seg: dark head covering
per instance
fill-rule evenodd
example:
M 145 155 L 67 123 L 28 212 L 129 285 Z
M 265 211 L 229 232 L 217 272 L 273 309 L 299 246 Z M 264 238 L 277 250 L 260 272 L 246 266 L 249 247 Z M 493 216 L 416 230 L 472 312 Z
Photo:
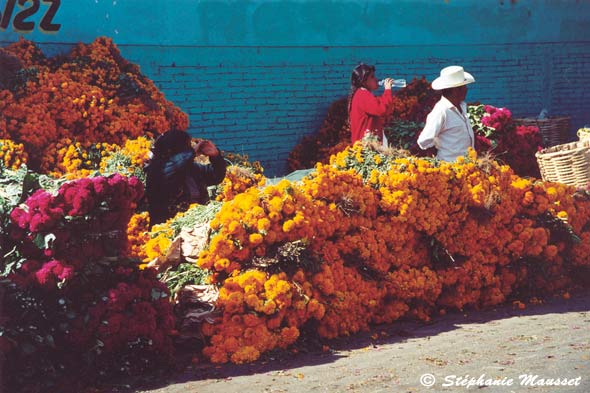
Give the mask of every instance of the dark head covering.
M 191 137 L 187 132 L 178 130 L 170 130 L 161 135 L 156 139 L 152 148 L 152 152 L 155 159 L 166 159 L 178 153 L 192 149 L 191 148 Z
M 366 81 L 371 74 L 375 72 L 375 67 L 362 63 L 355 67 L 352 73 L 351 78 L 351 86 L 357 89 L 364 86 Z
M 371 74 L 374 74 L 376 67 L 361 63 L 355 67 L 351 75 L 351 89 L 348 98 L 348 113 L 350 113 L 352 106 L 352 100 L 354 95 L 359 88 L 366 87 L 365 83 Z

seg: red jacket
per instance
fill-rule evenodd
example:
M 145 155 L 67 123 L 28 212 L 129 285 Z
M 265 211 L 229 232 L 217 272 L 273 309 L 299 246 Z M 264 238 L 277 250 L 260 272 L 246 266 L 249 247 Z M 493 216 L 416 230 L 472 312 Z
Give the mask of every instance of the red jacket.
M 361 88 L 354 93 L 349 116 L 350 120 L 351 138 L 352 143 L 362 139 L 367 131 L 373 133 L 381 140 L 383 136 L 383 128 L 385 119 L 385 115 L 389 112 L 393 99 L 392 91 L 388 89 L 379 97 L 375 96 L 368 90 Z

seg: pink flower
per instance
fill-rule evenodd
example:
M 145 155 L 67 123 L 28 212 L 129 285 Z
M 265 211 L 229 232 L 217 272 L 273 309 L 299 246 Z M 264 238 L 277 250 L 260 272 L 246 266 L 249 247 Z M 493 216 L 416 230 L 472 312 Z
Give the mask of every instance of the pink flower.
M 26 229 L 28 228 L 28 222 L 30 218 L 30 216 L 28 212 L 27 212 L 23 209 L 19 207 L 15 208 L 14 208 L 10 214 L 11 221 L 19 227 L 19 228 Z
M 142 198 L 144 193 L 144 188 L 143 184 L 137 177 L 133 176 L 131 177 L 130 177 L 128 182 L 129 186 L 133 191 L 134 192 L 132 200 L 138 200 Z
M 97 195 L 105 196 L 104 195 L 110 194 L 110 186 L 107 178 L 102 176 L 98 177 L 96 177 L 92 179 L 94 191 Z
M 47 286 L 54 285 L 55 283 L 55 277 L 52 271 L 52 266 L 48 263 L 47 263 L 40 269 L 35 273 L 36 278 L 38 283 L 42 285 Z
M 34 274 L 36 278 L 38 283 L 44 286 L 50 286 L 54 285 L 59 281 L 68 280 L 72 278 L 74 274 L 74 270 L 73 267 L 63 263 L 63 262 L 54 259 L 47 262 Z
M 63 214 L 63 209 L 59 204 L 55 204 L 51 194 L 43 190 L 38 190 L 25 201 L 26 208 L 17 207 L 11 213 L 11 220 L 21 228 L 34 232 L 45 231 L 56 225 L 60 220 Z
M 60 189 L 59 194 L 63 198 L 64 202 L 67 207 L 67 214 L 71 216 L 79 216 L 87 214 L 94 208 L 95 201 L 92 180 L 88 178 L 81 179 L 64 184 Z
M 510 122 L 512 117 L 511 113 L 508 109 L 504 108 L 498 108 L 488 105 L 485 106 L 486 115 L 483 116 L 481 120 L 482 124 L 488 127 L 494 128 L 498 132 L 502 132 Z
M 74 268 L 71 266 L 65 265 L 67 266 L 63 266 L 63 268 L 61 272 L 57 275 L 57 278 L 60 280 L 68 280 L 72 278 L 74 274 Z

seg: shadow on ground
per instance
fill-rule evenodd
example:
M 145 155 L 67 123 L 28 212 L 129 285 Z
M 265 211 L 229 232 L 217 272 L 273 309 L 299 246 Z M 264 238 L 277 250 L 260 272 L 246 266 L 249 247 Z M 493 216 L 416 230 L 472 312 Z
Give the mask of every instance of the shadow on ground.
M 528 304 L 524 310 L 509 304 L 505 304 L 490 308 L 478 310 L 473 309 L 448 313 L 443 316 L 434 317 L 430 322 L 403 320 L 391 324 L 374 326 L 368 331 L 345 337 L 327 341 L 321 341 L 317 338 L 307 338 L 299 341 L 295 352 L 283 351 L 275 351 L 263 354 L 259 360 L 253 363 L 241 365 L 228 364 L 216 365 L 207 363 L 193 365 L 190 361 L 193 353 L 181 349 L 179 368 L 178 372 L 150 381 L 130 382 L 128 387 L 120 387 L 94 391 L 104 393 L 129 392 L 137 389 L 148 390 L 162 389 L 171 384 L 180 384 L 191 381 L 199 381 L 211 379 L 230 379 L 242 376 L 275 372 L 301 367 L 328 364 L 347 356 L 347 352 L 364 348 L 401 343 L 411 339 L 427 338 L 458 329 L 470 324 L 484 324 L 488 322 L 517 317 L 590 311 L 590 288 L 572 293 L 570 299 L 565 299 L 561 296 L 545 298 L 538 303 Z M 322 351 L 322 345 L 330 346 L 330 350 Z

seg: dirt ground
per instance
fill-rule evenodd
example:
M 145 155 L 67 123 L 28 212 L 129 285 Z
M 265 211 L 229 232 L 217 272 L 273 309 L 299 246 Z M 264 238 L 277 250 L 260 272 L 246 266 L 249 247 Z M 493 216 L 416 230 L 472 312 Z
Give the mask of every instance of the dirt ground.
M 331 351 L 316 350 L 289 355 L 268 356 L 253 364 L 243 365 L 192 365 L 182 372 L 158 382 L 146 390 L 136 390 L 142 393 L 194 393 L 221 392 L 225 393 L 316 392 L 457 392 L 468 391 L 503 392 L 590 392 L 590 289 L 571 295 L 570 299 L 555 297 L 545 300 L 540 304 L 529 304 L 522 310 L 512 305 L 504 305 L 493 309 L 450 314 L 438 317 L 429 323 L 405 321 L 386 326 L 378 326 L 371 331 L 331 342 Z

